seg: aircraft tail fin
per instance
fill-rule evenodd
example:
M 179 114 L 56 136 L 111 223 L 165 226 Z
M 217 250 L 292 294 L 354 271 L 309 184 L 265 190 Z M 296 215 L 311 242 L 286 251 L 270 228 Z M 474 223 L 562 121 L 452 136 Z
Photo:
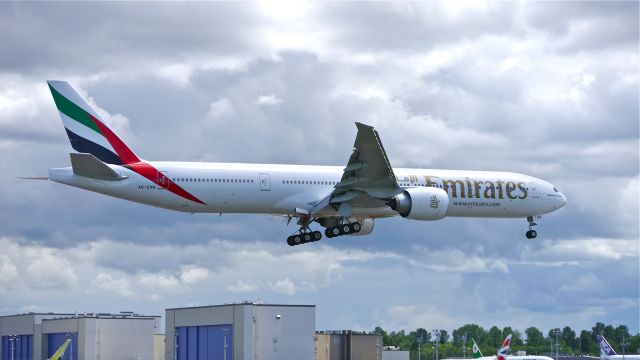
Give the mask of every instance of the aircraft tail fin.
M 104 163 L 120 165 L 135 163 L 140 161 L 133 151 L 106 125 L 97 112 L 65 81 L 47 81 L 50 90 L 73 149 L 81 153 L 87 153 L 91 154 Z
M 508 353 L 509 355 L 509 350 L 512 337 L 512 334 L 509 334 L 504 341 L 501 348 L 499 350 L 497 354 L 497 360 L 506 360 Z
M 66 351 L 67 348 L 71 342 L 71 339 L 66 339 L 63 343 L 57 350 L 48 360 L 57 360 L 61 359 L 64 355 Z
M 473 358 L 477 359 L 478 358 L 482 358 L 483 356 L 481 352 L 479 347 L 473 338 L 471 338 L 472 344 L 472 346 Z
M 598 334 L 597 339 L 599 343 L 601 356 L 608 356 L 617 355 L 616 353 L 605 338 L 604 336 Z

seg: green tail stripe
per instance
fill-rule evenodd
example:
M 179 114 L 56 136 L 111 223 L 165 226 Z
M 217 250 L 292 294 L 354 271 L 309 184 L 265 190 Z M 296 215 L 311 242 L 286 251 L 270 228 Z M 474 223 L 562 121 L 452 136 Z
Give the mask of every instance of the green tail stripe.
M 69 100 L 62 95 L 55 89 L 49 85 L 52 94 L 57 107 L 59 111 L 60 111 L 72 119 L 73 119 L 90 128 L 95 131 L 99 134 L 104 136 L 89 114 L 86 111 Z

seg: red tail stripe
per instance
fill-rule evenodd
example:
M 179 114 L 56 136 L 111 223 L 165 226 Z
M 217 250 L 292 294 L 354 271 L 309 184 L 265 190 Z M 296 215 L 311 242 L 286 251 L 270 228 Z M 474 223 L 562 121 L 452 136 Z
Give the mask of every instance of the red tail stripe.
M 149 164 L 141 161 L 134 164 L 128 164 L 127 167 L 151 181 L 160 186 L 164 188 L 168 188 L 169 191 L 175 194 L 187 199 L 201 204 L 206 205 L 205 203 L 197 198 L 191 194 L 167 177 L 162 176 L 162 178 L 167 180 L 168 184 L 163 184 L 159 181 L 161 172 Z
M 117 153 L 124 165 L 156 184 L 163 188 L 168 188 L 169 191 L 184 198 L 205 205 L 206 204 L 182 188 L 170 179 L 161 175 L 159 171 L 149 164 L 141 161 L 125 143 L 103 123 L 92 115 L 90 116 Z M 168 184 L 161 183 L 160 179 L 166 180 Z
M 102 133 L 107 139 L 111 145 L 117 153 L 124 165 L 125 164 L 129 164 L 139 162 L 140 160 L 126 144 L 114 133 L 104 124 L 93 115 L 89 114 Z

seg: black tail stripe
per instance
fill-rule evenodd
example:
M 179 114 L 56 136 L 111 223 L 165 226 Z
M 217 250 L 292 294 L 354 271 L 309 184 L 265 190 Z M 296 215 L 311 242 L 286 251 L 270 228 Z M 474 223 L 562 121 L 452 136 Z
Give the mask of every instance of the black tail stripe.
M 118 155 L 100 145 L 99 145 L 76 134 L 65 128 L 72 146 L 76 151 L 83 153 L 90 153 L 103 162 L 111 164 L 122 165 L 123 163 Z

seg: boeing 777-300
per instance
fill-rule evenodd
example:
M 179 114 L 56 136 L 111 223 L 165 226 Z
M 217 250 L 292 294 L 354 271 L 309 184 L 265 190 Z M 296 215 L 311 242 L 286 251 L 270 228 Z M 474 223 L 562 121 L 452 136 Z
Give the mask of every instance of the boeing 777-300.
M 392 168 L 377 131 L 371 126 L 358 122 L 355 143 L 346 166 L 327 166 L 147 161 L 137 155 L 114 133 L 100 116 L 66 81 L 47 81 L 74 152 L 70 154 L 71 167 L 49 169 L 48 180 L 131 201 L 177 211 L 193 213 L 254 213 L 279 215 L 297 219 L 299 229 L 286 239 L 290 246 L 321 240 L 322 232 L 310 229 L 314 222 L 325 228 L 324 235 L 329 238 L 345 235 L 366 235 L 372 232 L 375 219 L 396 216 L 414 220 L 433 221 L 449 217 L 526 218 L 528 223 L 527 239 L 538 236 L 534 228 L 537 217 L 564 207 L 566 197 L 549 182 L 527 175 L 509 172 Z

